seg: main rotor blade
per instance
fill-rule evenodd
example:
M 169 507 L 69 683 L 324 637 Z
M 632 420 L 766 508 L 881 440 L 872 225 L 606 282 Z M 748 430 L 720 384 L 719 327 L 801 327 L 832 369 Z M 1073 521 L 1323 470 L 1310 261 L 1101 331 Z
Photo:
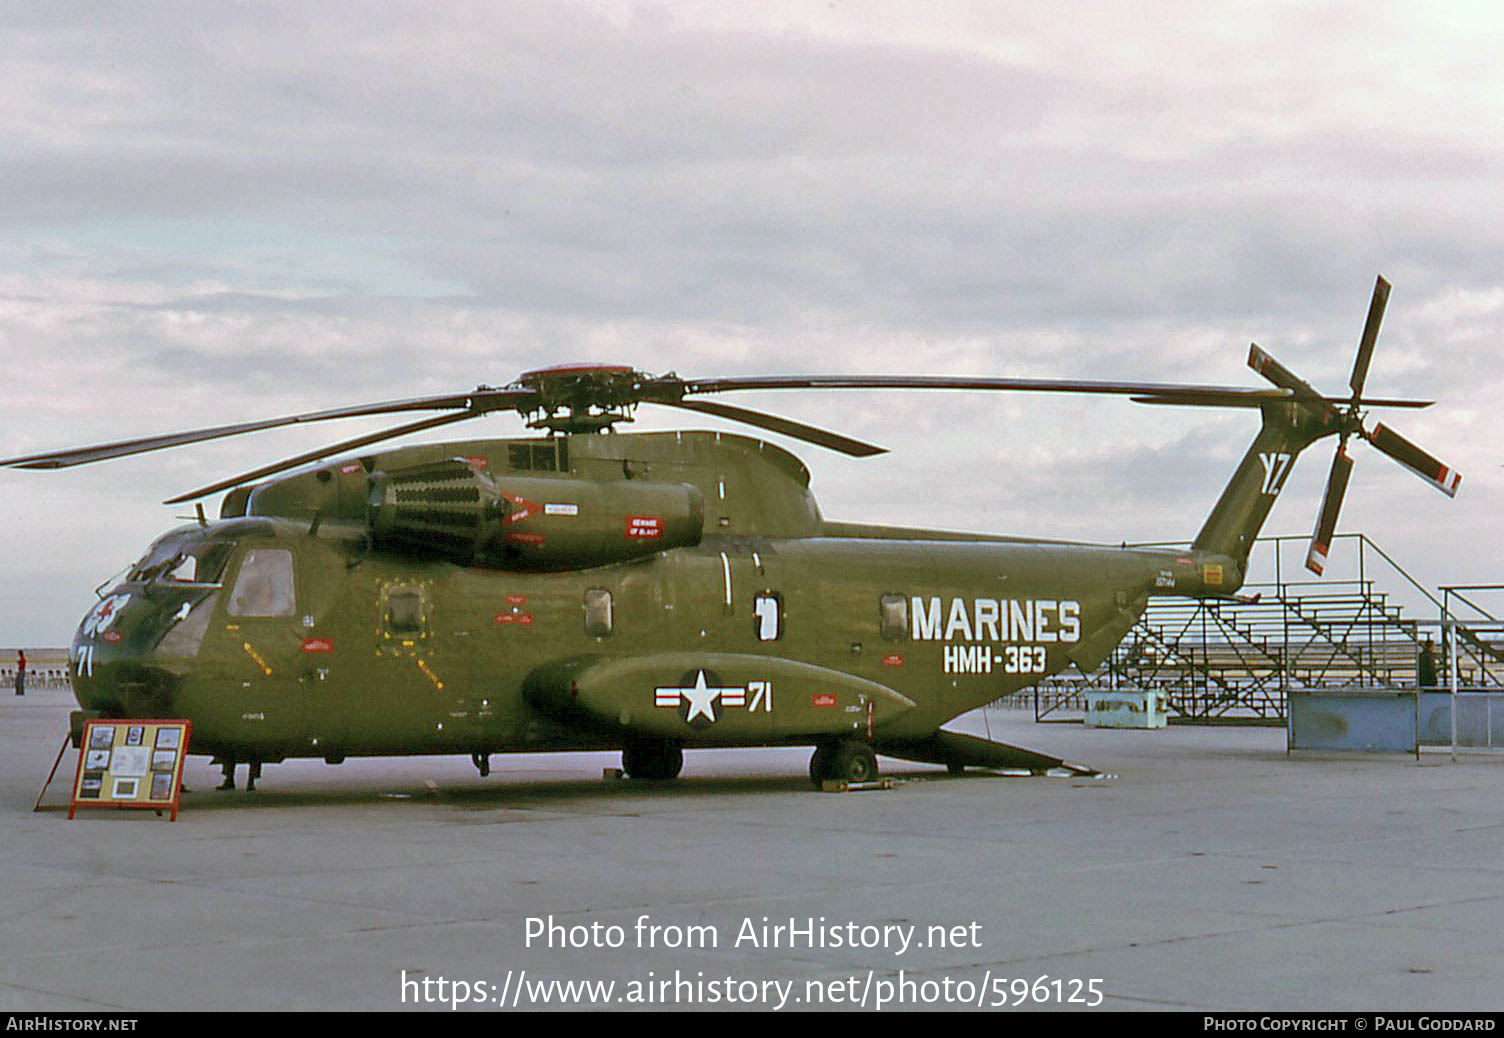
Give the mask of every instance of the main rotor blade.
M 1317 575 L 1323 573 L 1341 506 L 1350 477 L 1353 464 L 1343 445 L 1339 445 L 1333 460 L 1321 509 L 1313 535 L 1305 566 Z
M 679 388 L 685 395 L 750 390 L 791 389 L 923 389 L 1078 393 L 1124 395 L 1206 394 L 1220 397 L 1253 394 L 1268 395 L 1267 391 L 1235 387 L 1061 379 L 1016 378 L 1011 377 L 810 375 L 806 376 L 756 376 L 682 381 Z M 645 388 L 652 391 L 650 382 Z
M 766 413 L 708 401 L 654 401 L 667 406 L 676 407 L 740 422 L 792 437 L 855 457 L 868 457 L 887 452 L 887 449 L 799 422 Z
M 1361 397 L 1380 325 L 1382 321 L 1391 287 L 1389 283 L 1380 275 L 1377 279 L 1350 381 L 1354 398 Z
M 1371 433 L 1365 433 L 1365 437 L 1377 449 L 1411 470 L 1448 496 L 1455 496 L 1460 484 L 1460 474 L 1380 422 Z
M 1178 406 L 1195 406 L 1219 408 L 1244 407 L 1260 407 L 1268 403 L 1296 399 L 1288 390 L 1246 390 L 1237 395 L 1230 393 L 1220 395 L 1214 390 L 1181 395 L 1172 391 L 1152 396 L 1131 396 L 1131 400 L 1136 403 Z M 1418 409 L 1433 406 L 1435 401 L 1385 398 L 1365 398 L 1354 401 L 1348 399 L 1323 396 L 1309 399 L 1312 404 L 1319 402 L 1333 407 L 1357 405 L 1366 408 L 1395 408 Z
M 258 421 L 213 427 L 56 451 L 0 460 L 0 467 L 47 469 L 67 467 L 291 425 L 344 418 L 369 416 L 419 410 L 466 409 L 467 414 L 527 406 L 535 401 L 537 395 L 531 391 L 479 389 L 473 392 L 376 403 L 300 414 Z
M 641 387 L 642 399 L 663 403 L 677 394 L 692 395 L 748 390 L 803 389 L 921 389 L 1098 394 L 1130 396 L 1138 402 L 1219 407 L 1260 407 L 1270 402 L 1298 397 L 1329 406 L 1348 405 L 1348 399 L 1326 397 L 1291 374 L 1290 378 L 1302 389 L 1282 384 L 1278 390 L 1194 384 L 1116 382 L 1111 381 L 996 377 L 815 375 L 807 376 L 758 376 L 689 380 L 667 377 L 645 381 Z M 1383 399 L 1361 401 L 1374 407 L 1428 407 L 1433 401 Z M 1272 358 L 1268 360 L 1285 372 Z M 1257 353 L 1268 356 L 1255 346 Z
M 466 411 L 456 414 L 446 414 L 380 432 L 364 435 L 311 451 L 238 475 L 166 500 L 163 504 L 176 504 L 196 499 L 339 453 L 400 436 L 477 417 L 487 412 L 477 411 Z
M 1172 406 L 1225 408 L 1242 407 L 1261 407 L 1267 404 L 1290 400 L 1292 396 L 1287 390 L 1277 389 L 1265 390 L 1219 391 L 1209 387 L 1198 391 L 1183 392 L 1168 391 L 1152 395 L 1136 395 L 1129 398 L 1136 403 Z

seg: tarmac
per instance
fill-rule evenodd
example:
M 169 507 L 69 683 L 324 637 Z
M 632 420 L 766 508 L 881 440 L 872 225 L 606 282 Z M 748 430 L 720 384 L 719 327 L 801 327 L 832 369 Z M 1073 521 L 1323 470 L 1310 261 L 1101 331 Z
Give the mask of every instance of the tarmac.
M 883 758 L 893 789 L 815 793 L 806 776 L 808 750 L 692 751 L 679 781 L 646 785 L 602 778 L 615 754 L 498 755 L 484 780 L 466 758 L 410 758 L 268 765 L 256 792 L 215 792 L 219 770 L 193 757 L 178 821 L 143 811 L 66 811 L 76 754 L 70 749 L 39 813 L 32 808 L 63 739 L 72 696 L 57 688 L 0 697 L 0 1011 L 312 1010 L 747 1009 L 1101 1010 L 1394 1012 L 1504 1010 L 1504 756 L 1287 756 L 1283 728 L 1086 729 L 1000 709 L 966 716 L 956 727 L 1094 765 L 1111 777 L 968 775 Z

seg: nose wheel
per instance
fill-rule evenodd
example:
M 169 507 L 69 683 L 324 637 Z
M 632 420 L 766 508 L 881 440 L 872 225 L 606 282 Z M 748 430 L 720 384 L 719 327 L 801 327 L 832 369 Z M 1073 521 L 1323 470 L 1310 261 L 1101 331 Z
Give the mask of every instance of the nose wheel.
M 851 783 L 862 783 L 877 780 L 879 770 L 875 752 L 868 743 L 852 740 L 845 740 L 840 742 L 819 744 L 815 750 L 810 762 L 810 779 L 818 789 L 825 781 L 845 781 Z

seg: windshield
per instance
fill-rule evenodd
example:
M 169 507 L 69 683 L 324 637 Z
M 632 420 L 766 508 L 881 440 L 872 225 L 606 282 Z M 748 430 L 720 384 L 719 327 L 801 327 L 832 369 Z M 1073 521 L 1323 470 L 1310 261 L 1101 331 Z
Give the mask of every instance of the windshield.
M 135 582 L 164 581 L 170 583 L 215 583 L 221 576 L 233 546 L 230 542 L 198 540 L 191 534 L 173 534 L 160 539 L 132 569 L 126 580 Z

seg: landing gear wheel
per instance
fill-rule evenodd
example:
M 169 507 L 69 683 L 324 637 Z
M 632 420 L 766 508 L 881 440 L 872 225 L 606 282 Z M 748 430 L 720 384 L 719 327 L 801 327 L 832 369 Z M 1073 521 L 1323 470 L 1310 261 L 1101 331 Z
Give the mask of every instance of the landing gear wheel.
M 833 744 L 825 744 L 817 747 L 810 763 L 810 773 L 812 781 L 819 788 L 825 780 L 845 781 L 851 783 L 873 782 L 878 776 L 879 769 L 875 753 L 870 745 L 855 740 Z
M 876 780 L 879 772 L 876 755 L 871 746 L 860 742 L 847 742 L 838 746 L 830 761 L 830 769 L 835 777 L 851 783 L 864 783 Z
M 954 761 L 950 761 L 946 765 L 949 774 L 956 776 L 963 775 L 966 768 L 965 764 Z
M 472 763 L 476 767 L 479 774 L 482 778 L 488 777 L 490 772 L 489 755 L 477 752 L 472 754 Z
M 680 774 L 683 764 L 683 751 L 680 747 L 664 743 L 631 743 L 623 749 L 623 769 L 629 778 L 645 780 L 672 780 Z

